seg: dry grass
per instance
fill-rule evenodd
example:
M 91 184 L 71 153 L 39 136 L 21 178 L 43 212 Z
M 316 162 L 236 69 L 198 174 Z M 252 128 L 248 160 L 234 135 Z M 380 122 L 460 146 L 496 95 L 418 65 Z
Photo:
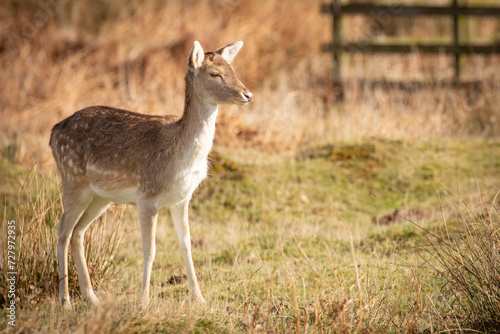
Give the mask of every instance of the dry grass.
M 457 216 L 449 218 L 444 229 L 438 235 L 428 232 L 429 252 L 437 261 L 436 269 L 446 281 L 444 293 L 450 296 L 450 302 L 457 327 L 465 326 L 486 332 L 497 333 L 500 327 L 500 271 L 498 267 L 500 242 L 500 212 L 496 200 L 500 193 L 499 190 L 491 202 L 486 203 L 481 199 L 479 205 L 475 205 L 465 200 L 460 193 L 450 195 L 456 204 Z
M 7 271 L 19 272 L 16 278 L 16 302 L 19 308 L 24 308 L 44 301 L 55 295 L 59 284 L 57 261 L 57 245 L 56 226 L 62 214 L 62 202 L 60 189 L 52 187 L 58 183 L 54 174 L 43 175 L 35 166 L 29 173 L 21 178 L 20 190 L 16 199 L 2 193 L 4 212 L 3 221 L 14 221 L 15 246 L 13 251 L 16 255 L 14 261 L 18 266 L 13 270 L 7 270 L 7 247 L 2 247 L 2 257 L 0 257 L 0 266 L 2 273 L 0 280 L 0 286 L 6 287 Z M 123 234 L 123 229 L 118 226 L 124 208 L 112 210 L 99 219 L 90 227 L 85 236 L 85 253 L 88 260 L 89 273 L 93 280 L 98 286 L 104 283 L 106 275 L 113 271 L 113 260 L 119 248 Z M 79 296 L 79 290 L 75 265 L 70 260 L 69 273 L 69 287 L 72 295 Z M 2 245 L 8 245 L 8 226 L 5 222 L 1 226 L 2 233 L 0 239 Z M 2 289 L 0 293 L 0 304 L 5 307 L 7 299 L 7 289 Z
M 0 10 L 0 79 L 7 86 L 0 94 L 2 124 L 0 148 L 22 163 L 40 162 L 42 166 L 53 165 L 47 145 L 49 132 L 53 124 L 77 110 L 90 105 L 109 105 L 151 114 L 181 114 L 187 55 L 194 39 L 199 40 L 207 51 L 234 40 L 242 40 L 246 43 L 235 63 L 236 71 L 244 83 L 255 93 L 255 102 L 242 110 L 226 106 L 220 116 L 216 142 L 231 147 L 258 147 L 265 150 L 293 153 L 304 143 L 357 139 L 370 136 L 422 139 L 446 136 L 455 137 L 471 136 L 490 137 L 499 134 L 498 86 L 500 62 L 497 56 L 470 56 L 464 69 L 464 78 L 481 81 L 478 88 L 435 87 L 432 83 L 452 80 L 452 67 L 448 56 L 369 56 L 359 55 L 345 58 L 344 76 L 347 80 L 345 101 L 341 104 L 331 100 L 333 92 L 328 79 L 331 68 L 330 55 L 321 52 L 321 44 L 331 40 L 330 17 L 319 12 L 320 1 L 254 1 L 250 2 L 204 1 L 190 2 L 174 1 L 161 5 L 148 1 L 139 5 L 122 1 L 111 1 L 105 6 L 91 3 L 85 6 L 70 0 L 64 6 L 55 1 L 40 4 L 27 0 L 16 5 L 7 3 Z M 345 21 L 347 36 L 356 39 L 372 39 L 382 34 L 426 36 L 446 34 L 450 28 L 441 20 L 386 21 L 374 24 L 369 18 L 352 17 Z M 422 81 L 421 89 L 404 91 L 357 84 L 357 79 L 391 78 Z M 478 25 L 482 38 L 491 39 L 499 35 L 496 21 L 487 20 Z

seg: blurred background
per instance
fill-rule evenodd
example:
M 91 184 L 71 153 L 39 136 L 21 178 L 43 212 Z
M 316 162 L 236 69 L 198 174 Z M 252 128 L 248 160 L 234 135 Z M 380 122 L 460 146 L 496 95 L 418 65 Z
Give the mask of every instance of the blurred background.
M 199 40 L 206 52 L 238 40 L 245 42 L 233 65 L 241 81 L 254 93 L 255 101 L 246 107 L 223 106 L 219 121 L 215 144 L 233 148 L 256 149 L 293 156 L 305 146 L 343 141 L 360 141 L 367 138 L 396 138 L 418 140 L 440 137 L 479 138 L 489 139 L 500 136 L 500 56 L 484 55 L 461 56 L 462 81 L 476 83 L 457 87 L 438 84 L 454 81 L 453 57 L 449 55 L 397 54 L 370 55 L 358 54 L 343 56 L 342 79 L 344 83 L 344 99 L 338 99 L 331 79 L 332 54 L 322 51 L 322 45 L 332 41 L 332 16 L 320 12 L 321 0 L 188 1 L 72 0 L 3 0 L 0 5 L 0 107 L 0 149 L 3 156 L 16 163 L 54 166 L 47 142 L 52 126 L 75 111 L 91 105 L 106 105 L 149 114 L 181 114 L 184 100 L 184 79 L 189 51 L 194 40 Z M 392 41 L 402 39 L 418 42 L 450 42 L 452 25 L 449 17 L 385 17 L 378 19 L 368 16 L 352 15 L 343 20 L 343 38 L 347 41 Z M 491 43 L 500 40 L 499 18 L 460 18 L 460 38 L 467 43 Z M 371 85 L 370 80 L 418 81 L 422 84 L 413 90 L 387 85 Z M 449 1 L 414 0 L 397 2 L 410 5 L 448 5 Z M 461 0 L 460 5 L 497 5 L 497 0 Z

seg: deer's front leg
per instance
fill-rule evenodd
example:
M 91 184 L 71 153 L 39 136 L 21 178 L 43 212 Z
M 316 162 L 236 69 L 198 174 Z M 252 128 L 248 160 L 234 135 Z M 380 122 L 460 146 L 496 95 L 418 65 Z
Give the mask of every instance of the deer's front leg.
M 155 254 L 155 244 L 156 226 L 158 214 L 158 208 L 154 206 L 146 204 L 138 204 L 138 208 L 143 247 L 144 264 L 143 284 L 140 299 L 141 305 L 144 307 L 148 305 L 149 301 L 149 289 L 152 266 Z
M 193 298 L 202 303 L 206 303 L 201 293 L 197 280 L 194 268 L 191 251 L 191 243 L 189 226 L 188 215 L 189 200 L 186 200 L 174 206 L 170 210 L 174 225 L 179 241 L 185 265 L 189 284 L 189 288 Z

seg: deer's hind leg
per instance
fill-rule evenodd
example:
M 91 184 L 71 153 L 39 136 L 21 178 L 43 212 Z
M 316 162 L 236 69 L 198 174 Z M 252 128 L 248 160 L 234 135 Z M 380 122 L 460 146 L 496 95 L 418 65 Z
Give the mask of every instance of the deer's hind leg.
M 78 275 L 78 279 L 82 296 L 86 301 L 95 306 L 99 305 L 99 301 L 94 292 L 92 286 L 86 263 L 83 244 L 85 231 L 95 219 L 96 219 L 108 208 L 111 203 L 109 200 L 96 196 L 89 204 L 74 228 L 71 239 L 71 247 Z
M 67 186 L 65 187 L 63 182 L 63 198 L 64 212 L 58 226 L 58 256 L 59 278 L 59 297 L 61 305 L 65 308 L 71 308 L 71 304 L 69 295 L 68 280 L 68 250 L 70 241 L 75 227 L 91 202 L 93 198 L 93 193 L 91 189 L 87 187 L 71 188 Z

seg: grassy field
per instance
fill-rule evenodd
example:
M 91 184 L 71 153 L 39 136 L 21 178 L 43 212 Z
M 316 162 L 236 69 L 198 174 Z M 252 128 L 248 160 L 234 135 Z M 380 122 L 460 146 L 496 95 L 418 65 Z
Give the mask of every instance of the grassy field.
M 99 298 L 105 302 L 99 310 L 89 309 L 79 298 L 74 268 L 69 280 L 76 303 L 74 311 L 64 313 L 58 308 L 56 291 L 55 225 L 62 214 L 57 180 L 52 173 L 22 169 L 2 159 L 2 179 L 12 186 L 2 189 L 4 220 L 16 219 L 24 239 L 18 246 L 27 253 L 35 241 L 40 245 L 32 254 L 40 263 L 25 260 L 26 281 L 21 284 L 17 326 L 8 331 L 141 332 L 394 332 L 431 332 L 456 328 L 477 328 L 452 292 L 444 265 L 439 262 L 431 244 L 440 244 L 433 234 L 445 240 L 458 240 L 478 216 L 498 232 L 498 185 L 500 181 L 500 145 L 496 142 L 439 140 L 417 143 L 373 139 L 359 144 L 346 143 L 309 148 L 293 158 L 273 157 L 255 152 L 251 162 L 222 147 L 216 147 L 211 175 L 194 197 L 191 213 L 194 260 L 207 306 L 191 305 L 181 256 L 171 221 L 166 211 L 161 212 L 157 234 L 158 248 L 152 276 L 152 304 L 146 311 L 137 307 L 142 275 L 142 254 L 136 208 L 115 207 L 87 233 L 92 241 L 90 267 Z M 117 250 L 105 251 L 99 247 L 118 239 Z M 43 277 L 41 264 L 52 268 Z M 20 183 L 25 185 L 21 194 L 16 193 Z M 42 277 L 37 280 L 33 272 L 39 272 Z
M 454 87 L 452 59 L 445 55 L 356 55 L 344 58 L 344 101 L 334 99 L 336 92 L 330 81 L 331 55 L 321 52 L 321 44 L 331 40 L 330 19 L 319 12 L 320 1 L 172 1 L 166 2 L 117 0 L 101 2 L 10 0 L 0 4 L 0 81 L 6 84 L 0 92 L 0 249 L 0 330 L 10 333 L 53 332 L 94 333 L 236 333 L 395 333 L 473 331 L 498 333 L 500 314 L 499 234 L 500 144 L 500 57 L 475 55 L 462 59 L 464 81 L 477 84 Z M 137 212 L 131 206 L 114 206 L 87 231 L 86 253 L 92 282 L 103 306 L 92 310 L 81 300 L 74 265 L 70 261 L 70 289 L 75 309 L 63 313 L 57 302 L 56 226 L 62 214 L 60 181 L 47 143 L 52 125 L 88 105 L 109 105 L 145 113 L 181 115 L 187 56 L 195 39 L 208 51 L 237 40 L 246 42 L 233 64 L 238 77 L 254 93 L 255 101 L 244 107 L 223 106 L 219 115 L 209 178 L 198 189 L 191 204 L 190 216 L 194 263 L 207 305 L 191 303 L 180 250 L 167 209 L 160 211 L 149 309 L 138 307 L 143 262 Z M 416 18 L 408 19 L 351 17 L 344 21 L 347 40 L 395 40 L 409 36 L 418 40 L 449 37 L 451 26 L 445 19 Z M 18 275 L 16 282 L 16 327 L 8 325 L 8 252 L 11 221 L 15 222 Z M 493 19 L 470 20 L 461 25 L 468 39 L 479 43 L 499 40 L 499 23 Z M 383 79 L 421 82 L 418 87 L 403 89 L 384 84 L 370 85 Z M 495 4 L 491 2 L 475 0 L 475 4 Z

